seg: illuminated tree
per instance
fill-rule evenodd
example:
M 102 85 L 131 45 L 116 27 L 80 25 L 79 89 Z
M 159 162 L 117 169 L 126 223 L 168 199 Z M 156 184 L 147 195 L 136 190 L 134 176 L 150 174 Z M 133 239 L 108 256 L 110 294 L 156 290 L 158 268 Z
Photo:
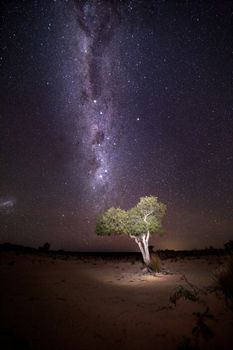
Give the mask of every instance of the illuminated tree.
M 162 221 L 166 211 L 166 205 L 158 201 L 158 197 L 151 196 L 141 197 L 138 204 L 134 207 L 126 211 L 119 208 L 110 208 L 97 219 L 96 230 L 97 235 L 121 235 L 125 234 L 136 241 L 142 254 L 144 263 L 149 267 L 151 263 L 151 260 L 148 247 L 150 235 L 153 234 L 163 234 Z

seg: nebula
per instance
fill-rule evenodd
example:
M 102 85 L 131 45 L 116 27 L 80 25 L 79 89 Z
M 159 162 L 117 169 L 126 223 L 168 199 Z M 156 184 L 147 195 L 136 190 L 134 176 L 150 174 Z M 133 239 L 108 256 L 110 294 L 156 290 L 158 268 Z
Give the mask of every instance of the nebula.
M 14 211 L 16 203 L 16 198 L 12 197 L 0 197 L 0 214 L 12 214 Z

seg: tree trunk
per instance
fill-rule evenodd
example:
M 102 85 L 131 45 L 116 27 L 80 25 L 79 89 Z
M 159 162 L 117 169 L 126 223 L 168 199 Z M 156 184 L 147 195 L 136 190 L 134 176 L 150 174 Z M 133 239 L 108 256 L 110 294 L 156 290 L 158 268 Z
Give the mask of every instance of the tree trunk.
M 150 269 L 151 260 L 149 252 L 148 244 L 149 244 L 150 233 L 148 228 L 148 224 L 147 220 L 148 216 L 152 214 L 154 212 L 152 211 L 146 214 L 145 215 L 143 219 L 147 227 L 147 233 L 141 234 L 140 236 L 130 235 L 131 239 L 132 237 L 138 245 L 143 257 L 143 260 L 146 266 Z
M 135 241 L 138 245 L 143 257 L 143 260 L 146 266 L 149 266 L 151 262 L 149 251 L 148 244 L 148 240 L 145 234 L 140 238 L 134 237 Z
M 145 253 L 145 258 L 146 256 L 145 262 L 147 266 L 149 266 L 151 262 L 150 253 L 149 255 L 148 241 L 145 236 L 144 238 L 143 236 L 143 245 Z

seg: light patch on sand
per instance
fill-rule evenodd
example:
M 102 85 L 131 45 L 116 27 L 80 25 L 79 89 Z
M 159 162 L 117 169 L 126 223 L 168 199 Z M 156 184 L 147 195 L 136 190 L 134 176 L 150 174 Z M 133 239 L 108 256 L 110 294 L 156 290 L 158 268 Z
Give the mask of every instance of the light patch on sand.
M 138 287 L 142 288 L 155 287 L 173 284 L 178 276 L 159 273 L 157 274 L 144 273 L 139 270 L 132 267 L 125 271 L 117 271 L 113 269 L 107 267 L 100 271 L 94 268 L 92 271 L 88 270 L 88 274 L 90 278 L 102 283 L 110 285 L 115 285 L 123 287 L 127 287 L 131 288 Z

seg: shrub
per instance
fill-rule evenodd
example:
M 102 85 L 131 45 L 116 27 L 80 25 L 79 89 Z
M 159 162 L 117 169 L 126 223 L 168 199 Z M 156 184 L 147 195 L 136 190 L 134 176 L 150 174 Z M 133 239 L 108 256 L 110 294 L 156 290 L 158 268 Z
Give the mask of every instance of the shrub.
M 182 298 L 186 299 L 187 300 L 195 302 L 199 300 L 198 294 L 196 290 L 191 291 L 187 289 L 180 285 L 181 286 L 178 286 L 172 296 L 170 296 L 170 302 L 176 306 L 178 300 Z
M 38 251 L 43 252 L 48 252 L 50 248 L 51 244 L 50 246 L 50 243 L 46 242 L 43 246 L 38 248 Z
M 161 271 L 161 261 L 158 255 L 154 254 L 152 254 L 151 257 L 151 262 L 149 267 L 153 272 L 157 272 L 157 273 Z
M 210 327 L 206 324 L 207 319 L 208 320 L 213 320 L 214 318 L 212 314 L 210 313 L 208 308 L 203 312 L 195 312 L 192 314 L 196 317 L 196 322 L 192 330 L 192 336 L 191 338 L 183 337 L 183 341 L 179 347 L 178 346 L 177 350 L 197 350 L 202 349 L 199 347 L 199 343 L 204 341 L 205 342 L 212 338 L 214 334 Z
M 228 260 L 225 265 L 225 266 L 222 267 L 220 271 L 217 272 L 216 276 L 218 284 L 225 296 L 227 305 L 233 310 L 233 256 L 230 256 Z
M 227 253 L 231 253 L 232 255 L 233 251 L 233 240 L 230 240 L 224 244 L 224 249 L 225 249 Z

